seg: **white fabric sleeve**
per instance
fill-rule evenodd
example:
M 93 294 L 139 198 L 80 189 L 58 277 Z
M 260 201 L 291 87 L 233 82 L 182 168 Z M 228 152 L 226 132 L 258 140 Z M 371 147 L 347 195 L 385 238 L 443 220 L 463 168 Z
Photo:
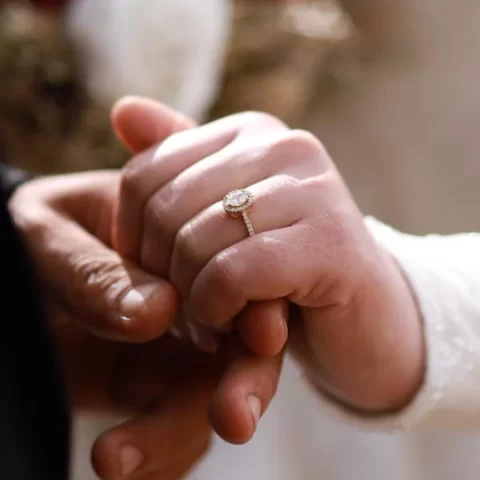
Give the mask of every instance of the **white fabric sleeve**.
M 423 318 L 427 355 L 425 382 L 413 400 L 403 410 L 391 415 L 365 416 L 348 410 L 320 393 L 320 403 L 324 412 L 348 423 L 355 423 L 365 428 L 393 430 L 446 429 L 480 431 L 480 233 L 470 233 L 442 236 L 438 235 L 416 236 L 401 233 L 371 217 L 367 217 L 365 221 L 374 238 L 397 260 L 416 294 Z

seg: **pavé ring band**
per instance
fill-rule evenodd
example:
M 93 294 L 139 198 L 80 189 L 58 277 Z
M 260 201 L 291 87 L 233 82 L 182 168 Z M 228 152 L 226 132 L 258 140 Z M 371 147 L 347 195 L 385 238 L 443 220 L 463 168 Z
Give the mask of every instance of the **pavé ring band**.
M 235 189 L 228 193 L 223 200 L 223 209 L 232 216 L 237 217 L 241 216 L 243 219 L 247 228 L 249 236 L 253 236 L 255 232 L 248 216 L 247 211 L 254 205 L 254 197 L 247 189 Z

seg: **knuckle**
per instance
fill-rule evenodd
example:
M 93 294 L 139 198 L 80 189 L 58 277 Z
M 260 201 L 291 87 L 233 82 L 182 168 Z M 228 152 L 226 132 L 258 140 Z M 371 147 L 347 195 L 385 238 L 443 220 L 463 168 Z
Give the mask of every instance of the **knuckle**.
M 10 204 L 9 207 L 10 214 L 15 225 L 21 234 L 29 241 L 30 241 L 36 238 L 41 238 L 44 233 L 48 232 L 49 224 L 49 220 L 47 212 L 40 208 L 24 203 L 20 200 Z
M 168 187 L 165 187 L 152 196 L 144 208 L 144 219 L 146 228 L 152 228 L 163 235 L 170 235 L 174 229 L 174 220 L 176 216 L 174 212 L 175 200 L 171 194 Z
M 336 214 L 326 214 L 322 215 L 323 225 L 323 235 L 330 250 L 336 252 L 336 254 L 345 258 L 345 254 L 351 251 L 354 246 L 356 245 L 354 232 L 352 227 L 351 222 L 346 213 L 338 213 Z
M 284 142 L 284 146 L 292 162 L 298 163 L 299 158 L 304 165 L 308 164 L 321 172 L 325 172 L 331 164 L 331 161 L 329 155 L 324 146 L 316 136 L 309 132 L 304 130 L 291 130 L 285 138 Z
M 73 258 L 69 259 L 69 264 L 73 265 L 74 281 L 73 287 L 75 295 L 85 299 L 90 303 L 91 298 L 100 298 L 99 293 L 107 294 L 108 299 L 113 301 L 117 298 L 120 298 L 122 294 L 129 286 L 126 280 L 125 269 L 122 264 L 111 259 L 107 258 L 103 255 L 96 255 L 91 252 L 86 253 L 72 253 Z
M 180 132 L 175 132 L 168 136 L 159 146 L 156 150 L 155 155 L 155 159 L 157 163 L 161 158 L 166 156 L 174 152 L 185 144 L 185 138 L 189 133 L 189 131 L 178 131 Z
M 195 240 L 195 235 L 193 227 L 190 224 L 186 224 L 180 228 L 176 235 L 174 245 L 174 256 L 178 258 L 186 259 L 188 261 L 194 261 L 197 255 L 196 253 L 198 249 L 197 244 Z
M 138 166 L 134 159 L 128 163 L 123 167 L 121 175 L 120 188 L 120 195 L 129 199 L 133 199 L 140 200 L 143 198 L 143 194 L 144 186 L 143 186 L 141 170 Z
M 24 184 L 19 186 L 13 193 L 8 202 L 8 207 L 10 214 L 15 218 L 24 218 L 34 223 L 39 219 L 44 220 L 44 215 L 37 215 L 42 211 L 50 208 L 51 198 L 51 194 L 54 189 L 51 184 L 45 179 L 39 179 L 31 180 Z
M 299 148 L 302 148 L 309 151 L 316 152 L 324 150 L 324 146 L 316 136 L 310 132 L 305 130 L 299 129 L 295 129 L 290 131 L 290 136 L 292 144 L 293 144 Z
M 303 130 L 291 130 L 285 136 L 284 145 L 288 146 L 289 150 L 303 157 L 317 156 L 324 153 L 325 150 L 322 144 L 314 134 Z
M 160 185 L 162 178 L 161 174 L 162 170 L 162 166 L 161 161 L 179 146 L 182 145 L 184 132 L 180 132 L 173 134 L 165 140 L 158 146 L 152 147 L 144 152 L 137 155 L 126 164 L 123 168 L 121 174 L 120 190 L 122 194 L 134 199 L 142 201 L 147 199 L 151 194 L 152 185 Z
M 311 161 L 318 163 L 319 159 L 324 163 L 328 156 L 323 146 L 317 138 L 311 133 L 301 130 L 288 130 L 269 139 L 269 142 L 266 147 L 266 155 L 277 163 L 295 164 L 299 164 L 299 159 L 303 165 Z
M 301 180 L 289 174 L 283 173 L 285 174 L 280 174 L 276 176 L 276 181 L 277 179 L 279 189 L 289 191 L 295 191 L 301 184 Z
M 52 225 L 55 224 L 56 216 L 45 204 L 39 204 L 35 201 L 32 202 L 32 198 L 28 195 L 21 194 L 16 197 L 12 198 L 8 207 L 12 220 L 19 232 L 26 241 L 28 246 L 35 249 L 44 243 L 52 231 Z
M 223 290 L 232 291 L 239 287 L 240 273 L 231 253 L 227 250 L 220 253 L 214 257 L 210 271 L 210 279 L 214 286 L 220 286 Z

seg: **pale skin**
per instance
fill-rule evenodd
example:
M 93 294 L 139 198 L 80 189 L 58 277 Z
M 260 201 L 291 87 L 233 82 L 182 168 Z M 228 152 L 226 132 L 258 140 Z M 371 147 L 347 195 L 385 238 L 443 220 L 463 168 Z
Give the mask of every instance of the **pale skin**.
M 424 353 L 421 319 L 411 290 L 397 264 L 377 245 L 365 226 L 362 216 L 334 164 L 320 142 L 309 133 L 291 129 L 271 116 L 254 111 L 231 116 L 201 127 L 186 126 L 160 144 L 135 156 L 123 171 L 113 246 L 124 256 L 138 263 L 148 272 L 161 278 L 168 278 L 188 306 L 190 322 L 219 331 L 236 328 L 247 345 L 259 355 L 277 354 L 286 344 L 301 360 L 310 378 L 320 389 L 354 409 L 377 413 L 393 411 L 405 406 L 421 385 L 424 371 Z M 222 208 L 224 194 L 236 188 L 247 188 L 255 198 L 255 205 L 248 213 L 257 234 L 249 238 L 241 218 L 231 218 Z M 255 321 L 254 306 L 278 311 L 267 321 Z M 287 328 L 285 309 L 289 305 L 294 313 Z M 146 101 L 145 107 L 160 110 L 162 106 Z

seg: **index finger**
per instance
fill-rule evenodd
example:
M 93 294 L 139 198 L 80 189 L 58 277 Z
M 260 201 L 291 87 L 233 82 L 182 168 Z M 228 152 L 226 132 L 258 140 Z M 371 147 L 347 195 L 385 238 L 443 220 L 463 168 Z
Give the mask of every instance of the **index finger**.
M 224 355 L 236 357 L 228 365 L 211 401 L 209 408 L 209 417 L 213 427 L 217 434 L 226 441 L 233 444 L 243 444 L 248 442 L 254 435 L 262 416 L 267 409 L 276 392 L 283 363 L 284 351 L 273 357 L 260 357 L 253 354 L 246 349 L 238 339 L 232 338 L 222 347 Z

